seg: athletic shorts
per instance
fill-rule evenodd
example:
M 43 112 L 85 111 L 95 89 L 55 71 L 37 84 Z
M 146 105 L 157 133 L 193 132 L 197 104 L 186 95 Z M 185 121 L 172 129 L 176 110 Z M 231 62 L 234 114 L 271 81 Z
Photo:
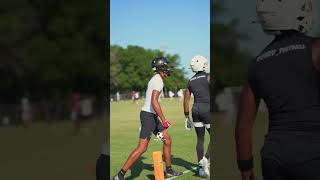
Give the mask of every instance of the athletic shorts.
M 206 103 L 195 103 L 192 108 L 192 116 L 195 128 L 196 127 L 203 127 L 210 128 L 210 104 Z
M 146 138 L 150 139 L 153 132 L 154 136 L 155 135 L 159 132 L 161 132 L 165 129 L 160 122 L 160 121 L 155 114 L 149 112 L 141 111 L 140 114 L 141 128 L 140 135 L 140 139 L 146 139 Z
M 296 132 L 298 133 L 293 132 L 287 133 L 269 133 L 266 137 L 264 145 L 261 152 L 262 173 L 265 180 L 320 180 L 320 174 L 319 170 L 320 164 L 320 135 L 315 135 Z
M 96 180 L 108 180 L 110 177 L 109 165 L 110 163 L 110 156 L 104 155 L 105 154 L 101 154 L 98 159 L 96 163 Z

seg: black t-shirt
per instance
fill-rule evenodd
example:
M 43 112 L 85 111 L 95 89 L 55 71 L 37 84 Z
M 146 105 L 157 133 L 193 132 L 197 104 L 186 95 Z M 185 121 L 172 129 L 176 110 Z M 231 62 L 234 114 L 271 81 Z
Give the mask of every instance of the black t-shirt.
M 256 58 L 249 71 L 249 83 L 256 97 L 264 100 L 269 110 L 269 131 L 301 131 L 306 132 L 315 131 L 320 132 L 320 73 L 314 68 L 312 60 L 311 44 L 314 38 L 312 38 L 300 33 L 296 33 L 282 38 L 277 38 L 262 51 Z
M 198 72 L 189 80 L 188 84 L 188 88 L 190 92 L 194 95 L 194 99 L 195 97 L 194 103 L 210 103 L 210 99 L 209 86 L 208 78 L 209 74 L 204 72 Z

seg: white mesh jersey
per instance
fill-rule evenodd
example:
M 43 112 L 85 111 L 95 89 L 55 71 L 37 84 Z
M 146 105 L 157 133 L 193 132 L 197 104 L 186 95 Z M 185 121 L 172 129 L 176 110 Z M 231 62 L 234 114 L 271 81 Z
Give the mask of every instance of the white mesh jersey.
M 155 90 L 159 91 L 161 94 L 164 86 L 163 80 L 159 74 L 155 74 L 150 80 L 148 83 L 148 86 L 146 92 L 146 98 L 144 104 L 142 108 L 143 111 L 149 112 L 155 114 L 157 113 L 155 112 L 151 102 L 152 100 L 152 91 Z M 158 100 L 159 102 L 160 100 L 160 95 Z

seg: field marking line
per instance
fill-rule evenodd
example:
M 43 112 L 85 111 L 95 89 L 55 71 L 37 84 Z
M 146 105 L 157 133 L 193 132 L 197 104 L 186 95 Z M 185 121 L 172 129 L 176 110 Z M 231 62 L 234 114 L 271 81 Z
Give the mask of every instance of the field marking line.
M 164 179 L 166 180 L 170 180 L 181 177 L 185 174 L 186 174 L 192 171 L 193 170 L 197 169 L 197 165 L 196 167 L 192 167 L 191 169 L 184 171 L 182 176 L 176 176 L 169 178 Z M 207 164 L 210 165 L 210 163 Z

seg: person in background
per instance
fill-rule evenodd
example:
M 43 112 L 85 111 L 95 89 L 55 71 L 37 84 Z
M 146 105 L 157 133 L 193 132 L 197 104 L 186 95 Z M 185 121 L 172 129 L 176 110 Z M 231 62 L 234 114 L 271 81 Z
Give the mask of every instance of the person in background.
M 209 88 L 210 74 L 207 73 L 208 69 L 208 60 L 204 56 L 198 55 L 192 58 L 190 64 L 192 70 L 195 74 L 189 81 L 186 88 L 184 95 L 184 114 L 186 119 L 185 122 L 186 129 L 192 129 L 192 123 L 189 117 L 189 105 L 191 94 L 195 95 L 194 96 L 194 103 L 192 109 L 192 115 L 193 123 L 197 136 L 197 142 L 196 149 L 198 161 L 198 166 L 197 171 L 198 175 L 202 177 L 206 177 L 210 175 L 209 167 L 210 149 L 210 142 L 208 148 L 206 154 L 204 154 L 204 145 L 205 133 L 206 129 L 210 135 L 210 97 Z

